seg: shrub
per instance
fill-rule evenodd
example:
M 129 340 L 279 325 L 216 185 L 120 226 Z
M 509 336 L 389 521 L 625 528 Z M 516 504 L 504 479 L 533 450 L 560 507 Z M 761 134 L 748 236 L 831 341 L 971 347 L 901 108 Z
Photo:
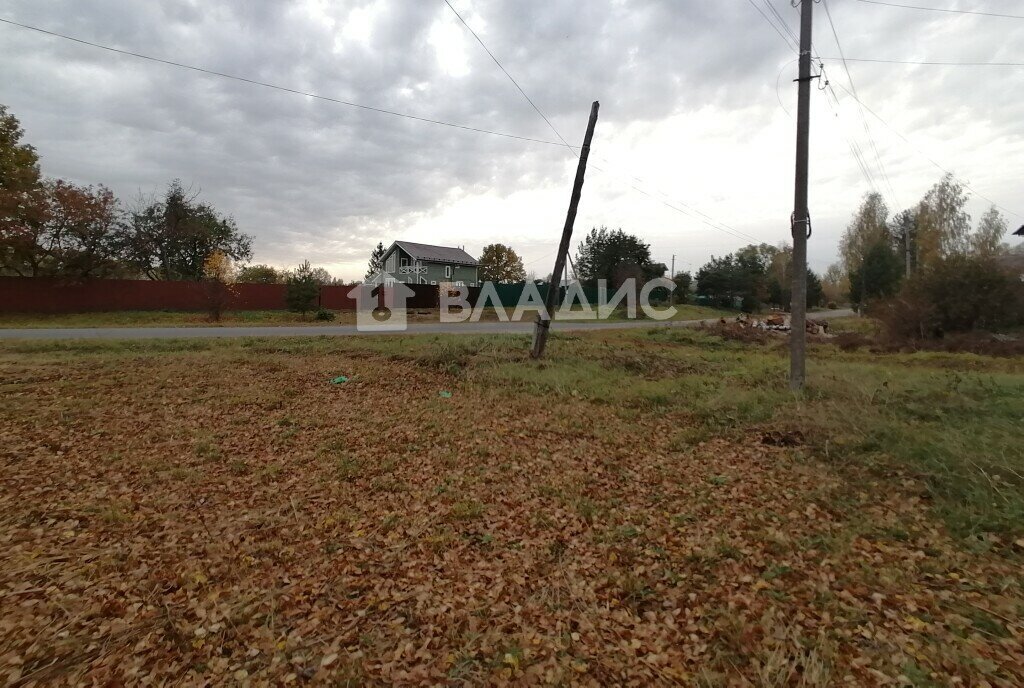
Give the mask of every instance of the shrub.
M 203 265 L 203 280 L 205 300 L 210 319 L 215 322 L 219 321 L 223 312 L 227 307 L 234 292 L 235 271 L 230 258 L 227 254 L 219 250 L 214 250 L 205 259 Z
M 314 309 L 319 296 L 319 285 L 313 270 L 307 260 L 289 275 L 287 280 L 286 303 L 289 310 L 304 314 Z
M 318 321 L 333 321 L 335 318 L 335 312 L 322 308 L 320 308 L 315 315 L 315 319 Z
M 966 332 L 979 329 L 992 330 L 1024 324 L 1024 285 L 1017 276 L 1006 270 L 990 257 L 958 255 L 943 259 L 912 277 L 895 297 L 878 305 L 874 313 L 883 323 L 891 337 L 906 339 L 940 337 L 947 332 Z

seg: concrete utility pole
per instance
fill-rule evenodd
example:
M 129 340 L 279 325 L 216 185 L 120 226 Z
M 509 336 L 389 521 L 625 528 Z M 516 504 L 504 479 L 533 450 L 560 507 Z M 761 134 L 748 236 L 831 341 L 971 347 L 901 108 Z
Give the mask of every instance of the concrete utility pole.
M 807 243 L 810 233 L 810 220 L 808 207 L 809 157 L 809 132 L 810 116 L 812 20 L 813 0 L 801 0 L 801 23 L 799 65 L 795 191 L 795 202 L 792 225 L 793 247 L 793 270 L 790 345 L 790 390 L 801 391 L 805 385 L 806 365 Z
M 550 319 L 553 315 L 559 298 L 560 290 L 559 280 L 564 271 L 575 220 L 581 195 L 590 148 L 599 111 L 599 102 L 595 101 L 592 105 L 590 116 L 579 158 L 578 167 L 571 195 L 570 203 L 551 279 L 545 301 L 547 319 L 538 312 L 531 354 L 532 358 L 541 358 L 544 352 L 550 328 Z

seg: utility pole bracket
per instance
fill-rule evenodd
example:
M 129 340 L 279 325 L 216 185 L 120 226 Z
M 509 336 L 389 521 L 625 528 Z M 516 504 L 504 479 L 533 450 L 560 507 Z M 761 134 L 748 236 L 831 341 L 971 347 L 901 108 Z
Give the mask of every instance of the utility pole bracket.
M 806 224 L 807 229 L 806 234 L 807 239 L 811 238 L 812 234 L 812 229 L 811 216 L 809 211 L 805 211 L 806 219 L 798 222 L 795 218 L 795 213 L 791 214 L 791 236 L 796 237 L 796 228 L 797 224 Z

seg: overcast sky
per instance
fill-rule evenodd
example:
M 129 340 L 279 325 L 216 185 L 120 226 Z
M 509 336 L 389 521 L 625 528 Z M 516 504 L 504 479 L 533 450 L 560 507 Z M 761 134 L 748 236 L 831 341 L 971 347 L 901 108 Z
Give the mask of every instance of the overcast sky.
M 475 256 L 489 242 L 509 243 L 540 277 L 550 272 L 568 201 L 576 160 L 565 147 L 498 137 L 385 115 L 128 57 L 0 23 L 0 100 L 19 117 L 47 175 L 111 187 L 123 200 L 160 191 L 178 177 L 255 236 L 255 261 L 289 267 L 306 258 L 345 279 L 361 278 L 371 246 L 398 239 L 464 247 Z M 453 4 L 566 140 L 580 144 L 592 100 L 602 102 L 592 160 L 576 225 L 577 240 L 593 225 L 620 226 L 650 242 L 654 258 L 687 270 L 754 240 L 775 243 L 787 239 L 793 192 L 796 53 L 746 0 L 454 0 Z M 442 0 L 161 0 L 7 0 L 0 17 L 110 46 L 344 100 L 484 129 L 557 142 L 555 135 Z M 814 225 L 809 262 L 819 271 L 835 259 L 838 238 L 869 184 L 851 152 L 851 143 L 864 151 L 870 173 L 891 205 L 911 206 L 942 174 L 929 157 L 1011 212 L 1024 212 L 1024 68 L 911 66 L 850 62 L 859 99 L 914 144 L 910 146 L 868 113 L 869 140 L 858 104 L 837 86 L 838 105 L 823 91 L 813 91 L 810 207 Z M 1024 62 L 1024 20 L 900 9 L 852 0 L 827 0 L 846 57 L 922 61 Z M 1019 0 L 921 0 L 910 4 L 1024 14 Z M 823 6 L 817 3 L 813 45 L 823 59 L 839 55 Z M 799 19 L 789 0 L 769 0 L 794 31 Z M 831 82 L 851 89 L 841 63 L 825 59 Z M 716 223 L 671 209 L 656 199 L 695 209 Z M 976 221 L 989 203 L 975 195 L 969 208 Z M 1015 229 L 1024 217 L 1006 214 Z

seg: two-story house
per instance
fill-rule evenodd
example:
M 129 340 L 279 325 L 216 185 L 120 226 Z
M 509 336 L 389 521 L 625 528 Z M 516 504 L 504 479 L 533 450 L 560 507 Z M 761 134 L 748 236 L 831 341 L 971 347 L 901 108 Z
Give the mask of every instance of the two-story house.
M 396 241 L 387 249 L 382 260 L 384 281 L 392 280 L 409 284 L 433 284 L 449 283 L 461 286 L 479 286 L 478 261 L 461 248 L 437 246 L 403 241 Z

